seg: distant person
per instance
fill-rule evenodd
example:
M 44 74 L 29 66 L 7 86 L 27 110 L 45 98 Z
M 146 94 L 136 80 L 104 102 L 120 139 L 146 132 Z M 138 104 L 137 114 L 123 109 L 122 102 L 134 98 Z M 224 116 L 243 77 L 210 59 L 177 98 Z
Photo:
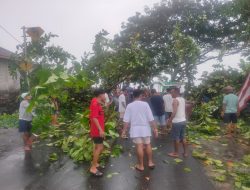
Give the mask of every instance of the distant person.
M 121 91 L 119 97 L 119 108 L 120 118 L 122 121 L 125 113 L 126 107 L 126 98 L 127 92 L 125 89 Z
M 187 145 L 185 136 L 186 124 L 186 117 L 185 100 L 184 98 L 180 96 L 180 91 L 178 88 L 174 88 L 171 90 L 171 94 L 173 98 L 173 111 L 171 116 L 168 121 L 168 125 L 172 125 L 171 134 L 172 138 L 174 142 L 174 152 L 168 154 L 169 156 L 174 157 L 179 157 L 179 144 L 181 143 L 183 147 L 184 153 L 183 151 L 183 156 L 186 157 L 188 156 L 187 149 Z
M 163 96 L 164 103 L 166 116 L 166 120 L 168 120 L 170 118 L 173 111 L 173 100 L 172 96 L 170 92 L 171 92 L 171 89 L 167 89 L 167 93 Z
M 128 105 L 125 113 L 123 121 L 124 121 L 124 125 L 123 134 L 125 135 L 127 130 L 130 125 L 130 136 L 133 140 L 136 146 L 136 150 L 138 161 L 137 165 L 134 167 L 139 171 L 144 171 L 144 145 L 148 159 L 148 167 L 152 170 L 155 166 L 152 156 L 151 137 L 151 126 L 155 136 L 156 138 L 158 135 L 157 127 L 154 121 L 154 118 L 151 110 L 149 106 L 146 102 L 142 101 L 143 97 L 143 91 L 141 90 L 134 90 L 133 94 L 134 98 L 134 101 Z
M 115 111 L 117 111 L 118 113 L 119 109 L 119 99 L 120 89 L 115 89 L 117 90 L 113 91 L 113 101 L 115 109 Z
M 113 99 L 110 98 L 113 98 L 109 95 L 111 94 L 105 93 L 105 107 L 108 108 L 109 108 L 112 103 L 113 103 Z
M 210 99 L 208 95 L 204 95 L 202 98 L 201 102 L 203 103 L 207 103 L 211 100 Z
M 152 97 L 150 99 L 151 107 L 154 117 L 155 120 L 160 128 L 159 130 L 162 132 L 166 126 L 165 111 L 164 101 L 161 95 L 159 95 L 155 89 L 152 89 L 151 91 Z
M 150 103 L 151 93 L 149 89 L 144 89 L 143 92 L 143 101 L 147 102 L 150 106 Z
M 93 155 L 93 159 L 92 164 L 90 169 L 90 173 L 95 176 L 99 177 L 103 176 L 103 173 L 97 169 L 101 166 L 98 163 L 100 155 L 102 153 L 104 146 L 103 148 L 103 143 L 105 136 L 105 127 L 104 123 L 105 123 L 104 115 L 104 111 L 102 105 L 105 105 L 106 99 L 105 95 L 105 91 L 101 89 L 98 89 L 94 91 L 95 98 L 92 99 L 90 106 L 90 117 L 89 115 L 90 121 L 90 134 L 92 139 L 94 143 Z
M 29 107 L 31 98 L 32 98 L 29 93 L 22 93 L 21 96 L 22 100 L 23 99 L 20 104 L 19 111 L 19 132 L 22 133 L 22 136 L 24 144 L 24 150 L 26 151 L 30 151 L 32 147 L 32 135 L 31 131 L 32 127 L 32 120 L 33 116 L 32 112 L 28 112 L 27 109 Z
M 131 103 L 133 100 L 133 93 L 134 89 L 128 85 L 130 84 L 128 82 L 126 89 L 126 94 L 127 104 Z
M 224 89 L 226 94 L 223 99 L 223 106 L 221 115 L 224 121 L 224 122 L 227 126 L 227 132 L 228 136 L 230 136 L 235 133 L 235 131 L 237 127 L 237 119 L 240 113 L 238 109 L 238 102 L 239 104 L 238 96 L 236 96 L 233 92 L 233 87 L 229 86 L 228 86 Z
M 51 122 L 52 126 L 56 126 L 54 127 L 58 126 L 56 127 L 60 126 L 59 121 L 58 123 L 59 112 L 58 99 L 56 97 L 52 97 L 50 98 L 52 105 L 52 120 Z

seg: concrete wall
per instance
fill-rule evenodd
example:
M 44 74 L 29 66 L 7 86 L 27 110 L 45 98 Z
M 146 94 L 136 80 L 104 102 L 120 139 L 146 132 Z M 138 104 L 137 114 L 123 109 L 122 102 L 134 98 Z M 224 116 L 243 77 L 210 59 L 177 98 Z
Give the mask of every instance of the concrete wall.
M 20 75 L 17 76 L 17 79 L 13 78 L 10 74 L 9 72 L 8 65 L 12 63 L 8 60 L 0 59 L 0 114 L 3 112 L 12 112 L 12 110 L 16 109 L 18 102 L 18 96 L 20 92 Z

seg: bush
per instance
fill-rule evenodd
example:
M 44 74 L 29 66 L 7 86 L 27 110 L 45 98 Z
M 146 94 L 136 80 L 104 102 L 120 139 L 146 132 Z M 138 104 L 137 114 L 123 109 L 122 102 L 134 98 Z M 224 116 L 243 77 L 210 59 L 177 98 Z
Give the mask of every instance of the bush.
M 0 115 L 0 127 L 15 128 L 19 127 L 18 126 L 18 114 L 16 113 L 12 114 L 4 114 Z

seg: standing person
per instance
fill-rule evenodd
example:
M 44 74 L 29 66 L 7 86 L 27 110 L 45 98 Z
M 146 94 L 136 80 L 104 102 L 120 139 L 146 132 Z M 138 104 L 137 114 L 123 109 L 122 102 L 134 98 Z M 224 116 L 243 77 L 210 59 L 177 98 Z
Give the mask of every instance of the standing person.
M 104 124 L 105 122 L 104 115 L 104 111 L 102 105 L 105 105 L 106 98 L 105 95 L 105 91 L 101 89 L 98 89 L 94 91 L 95 98 L 92 99 L 90 107 L 90 117 L 89 115 L 90 121 L 90 134 L 92 139 L 94 143 L 92 164 L 90 169 L 90 173 L 95 176 L 99 177 L 103 176 L 103 173 L 98 170 L 100 166 L 98 162 L 99 161 L 99 157 L 102 152 L 104 147 L 103 144 L 104 139 L 105 135 L 105 128 Z
M 124 115 L 126 108 L 126 95 L 125 97 L 126 93 L 126 90 L 125 89 L 121 91 L 119 97 L 119 107 L 120 119 L 123 120 Z
M 171 89 L 167 89 L 167 95 L 166 93 L 163 97 L 164 102 L 165 110 L 166 121 L 170 118 L 173 111 L 173 99 L 171 93 L 170 94 Z M 169 126 L 170 128 L 171 130 L 171 126 Z
M 143 161 L 144 153 L 144 145 L 146 148 L 146 152 L 148 159 L 148 167 L 152 170 L 155 166 L 152 157 L 151 136 L 151 127 L 153 131 L 156 138 L 158 135 L 157 127 L 154 121 L 154 118 L 151 110 L 149 106 L 146 102 L 142 101 L 143 97 L 143 91 L 141 90 L 134 90 L 133 94 L 134 98 L 134 102 L 130 103 L 127 108 L 124 117 L 123 122 L 124 120 L 124 125 L 123 134 L 125 134 L 129 126 L 130 126 L 130 136 L 133 140 L 133 141 L 136 145 L 136 150 L 138 161 L 137 165 L 134 167 L 139 171 L 144 171 L 144 165 Z
M 119 99 L 120 89 L 117 89 L 113 91 L 113 99 L 115 110 L 117 113 L 119 110 Z
M 168 154 L 169 156 L 174 157 L 179 157 L 179 144 L 181 143 L 184 151 L 183 156 L 186 157 L 188 156 L 187 149 L 187 145 L 185 137 L 186 121 L 185 99 L 184 98 L 180 96 L 180 89 L 176 88 L 174 88 L 171 90 L 171 94 L 173 98 L 173 111 L 171 116 L 168 121 L 168 125 L 172 125 L 171 133 L 174 143 L 174 152 Z
M 58 121 L 59 112 L 58 99 L 55 97 L 51 97 L 52 109 L 52 120 L 51 122 L 52 126 L 58 126 L 60 125 Z
M 165 111 L 164 105 L 164 101 L 162 97 L 162 96 L 159 95 L 155 89 L 152 89 L 151 91 L 152 97 L 150 99 L 151 107 L 154 117 L 155 120 L 160 128 L 161 131 L 161 133 L 166 126 Z
M 239 116 L 238 103 L 239 103 L 238 96 L 237 97 L 234 93 L 233 95 L 233 87 L 229 86 L 228 85 L 225 89 L 225 92 L 226 94 L 223 99 L 223 106 L 221 115 L 224 121 L 224 122 L 227 126 L 227 133 L 229 137 L 234 133 L 237 127 L 237 117 Z
M 24 150 L 26 151 L 30 151 L 32 147 L 32 139 L 31 135 L 32 123 L 32 112 L 27 112 L 27 108 L 29 107 L 31 98 L 33 98 L 28 94 L 30 93 L 25 93 L 21 94 L 21 96 L 22 100 L 23 99 L 20 104 L 19 111 L 19 132 L 22 133 L 23 133 L 22 136 L 24 144 Z

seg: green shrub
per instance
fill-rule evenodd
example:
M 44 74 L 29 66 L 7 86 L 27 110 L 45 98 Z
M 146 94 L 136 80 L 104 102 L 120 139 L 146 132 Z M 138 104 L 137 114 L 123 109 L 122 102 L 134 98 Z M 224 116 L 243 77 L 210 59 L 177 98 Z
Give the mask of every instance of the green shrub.
M 4 114 L 0 115 L 0 127 L 15 128 L 19 127 L 18 126 L 18 114 L 16 113 L 12 114 Z

